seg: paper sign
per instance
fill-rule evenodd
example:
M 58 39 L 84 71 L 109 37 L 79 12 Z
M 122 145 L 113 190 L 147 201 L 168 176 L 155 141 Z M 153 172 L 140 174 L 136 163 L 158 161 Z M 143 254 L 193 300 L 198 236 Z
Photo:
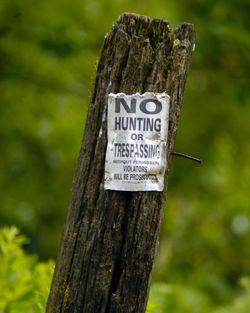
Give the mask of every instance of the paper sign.
M 107 127 L 108 141 L 106 153 L 104 189 L 127 191 L 162 191 L 164 187 L 164 177 L 166 166 L 166 156 L 169 114 L 169 107 L 170 97 L 165 93 L 157 93 L 147 92 L 142 95 L 138 93 L 131 95 L 127 95 L 123 93 L 115 94 L 109 94 L 108 99 L 108 123 Z

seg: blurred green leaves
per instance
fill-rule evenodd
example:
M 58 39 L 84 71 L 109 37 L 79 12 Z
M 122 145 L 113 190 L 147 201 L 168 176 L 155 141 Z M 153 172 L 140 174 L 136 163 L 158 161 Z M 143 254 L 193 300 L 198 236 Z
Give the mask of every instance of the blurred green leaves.
M 0 229 L 0 313 L 44 313 L 50 286 L 54 264 L 52 261 L 45 263 L 38 263 L 36 256 L 26 254 L 23 249 L 23 245 L 27 243 L 27 238 L 24 236 L 19 234 L 19 231 L 14 227 L 9 228 L 4 228 Z
M 180 285 L 161 284 L 157 283 L 153 285 L 150 292 L 150 296 L 148 305 L 146 313 L 246 313 L 249 311 L 250 299 L 250 288 L 249 279 L 250 278 L 246 277 L 241 280 L 241 284 L 242 288 L 241 293 L 237 296 L 235 295 L 231 303 L 223 306 L 217 305 L 212 304 L 206 294 L 199 291 L 191 286 L 187 285 Z
M 44 313 L 53 271 L 54 263 L 51 261 L 44 263 L 39 263 L 36 256 L 27 254 L 23 249 L 23 245 L 28 243 L 27 238 L 19 233 L 16 227 L 0 228 L 0 304 L 0 313 Z M 234 298 L 231 303 L 224 306 L 214 306 L 208 296 L 203 292 L 189 285 L 184 285 L 160 283 L 154 283 L 151 289 L 149 302 L 147 308 L 147 313 L 244 313 L 248 313 L 250 302 L 250 277 L 243 277 L 240 282 L 243 289 L 238 296 L 234 295 Z
M 188 286 L 161 284 L 158 283 L 153 285 L 150 292 L 149 308 L 148 309 L 150 313 L 150 302 L 155 303 L 155 307 L 151 312 L 164 313 L 194 313 L 209 312 L 209 302 L 206 296 L 198 291 Z
M 89 93 L 89 88 L 91 81 L 89 73 L 93 66 L 97 51 L 93 52 L 93 48 L 84 48 L 84 30 L 79 19 L 75 19 L 70 15 L 62 13 L 68 11 L 67 0 L 58 7 L 58 2 L 52 1 L 37 2 L 35 9 L 33 1 L 14 1 L 10 3 L 5 1 L 1 6 L 0 39 L 1 70 L 0 89 L 1 96 L 0 117 L 0 143 L 1 157 L 0 170 L 2 174 L 0 178 L 1 192 L 1 223 L 14 223 L 20 226 L 32 235 L 32 242 L 42 252 L 43 256 L 56 255 L 55 248 L 59 245 L 60 230 L 64 221 L 77 154 L 80 146 Z M 43 232 L 44 236 L 38 237 L 34 234 Z M 69 9 L 70 14 L 74 14 L 75 9 Z M 82 69 L 88 72 L 82 75 Z M 54 237 L 49 233 L 54 231 Z

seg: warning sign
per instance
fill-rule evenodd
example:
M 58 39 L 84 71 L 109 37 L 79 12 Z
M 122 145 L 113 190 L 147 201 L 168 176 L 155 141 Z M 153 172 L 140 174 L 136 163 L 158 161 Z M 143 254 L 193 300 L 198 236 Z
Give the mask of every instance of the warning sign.
M 106 154 L 105 173 L 105 180 L 104 189 L 127 191 L 162 191 L 164 187 L 164 177 L 166 165 L 166 157 L 169 111 L 169 107 L 170 97 L 165 93 L 155 93 L 147 92 L 143 94 L 124 95 L 124 93 L 114 94 L 109 94 L 108 99 L 108 141 Z

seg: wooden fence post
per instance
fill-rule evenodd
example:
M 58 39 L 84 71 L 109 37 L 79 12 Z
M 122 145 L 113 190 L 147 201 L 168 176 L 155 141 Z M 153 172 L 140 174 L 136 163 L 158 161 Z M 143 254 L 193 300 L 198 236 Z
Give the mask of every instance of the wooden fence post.
M 160 224 L 163 214 L 163 206 L 166 194 L 170 155 L 173 149 L 187 74 L 191 59 L 195 38 L 194 27 L 189 24 L 182 24 L 177 30 L 171 30 L 166 21 L 157 19 L 151 20 L 147 17 L 127 13 L 120 16 L 110 33 L 105 38 L 97 70 L 97 74 L 90 105 L 72 193 L 72 197 L 59 255 L 57 261 L 46 312 L 55 313 L 145 313 L 151 274 L 158 242 Z M 167 149 L 167 168 L 165 176 L 165 186 L 163 192 L 145 191 L 136 192 L 104 190 L 104 176 L 105 154 L 107 143 L 107 96 L 110 92 L 132 94 L 137 92 L 142 93 L 147 91 L 158 92 L 167 92 L 170 96 L 170 110 Z

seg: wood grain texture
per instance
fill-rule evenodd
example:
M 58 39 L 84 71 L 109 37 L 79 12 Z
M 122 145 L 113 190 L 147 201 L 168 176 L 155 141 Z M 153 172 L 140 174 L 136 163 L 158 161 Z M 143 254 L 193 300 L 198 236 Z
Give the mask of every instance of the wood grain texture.
M 189 24 L 183 24 L 176 30 L 171 30 L 166 21 L 157 19 L 151 21 L 148 17 L 131 14 L 122 14 L 110 33 L 106 35 L 99 62 L 83 140 L 73 187 L 72 198 L 64 231 L 61 247 L 57 262 L 47 306 L 46 313 L 145 313 L 151 275 L 159 237 L 159 229 L 163 214 L 163 206 L 166 196 L 168 171 L 179 119 L 187 74 L 190 65 L 195 36 L 194 27 Z M 165 187 L 163 192 L 133 192 L 105 191 L 103 187 L 105 156 L 107 141 L 107 95 L 111 92 L 115 93 L 122 92 L 128 94 L 148 92 L 167 92 L 170 96 L 170 116 L 168 142 L 167 169 L 165 179 Z

